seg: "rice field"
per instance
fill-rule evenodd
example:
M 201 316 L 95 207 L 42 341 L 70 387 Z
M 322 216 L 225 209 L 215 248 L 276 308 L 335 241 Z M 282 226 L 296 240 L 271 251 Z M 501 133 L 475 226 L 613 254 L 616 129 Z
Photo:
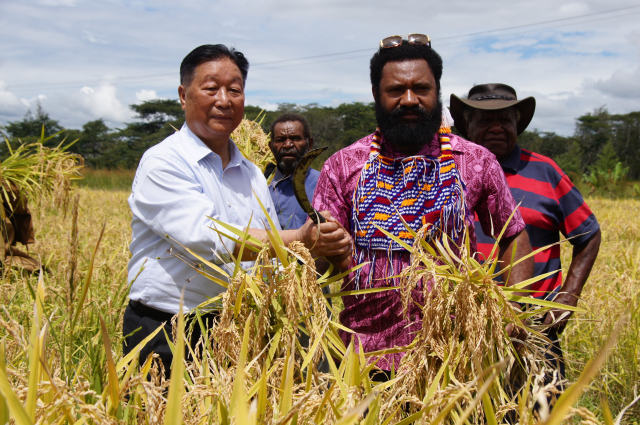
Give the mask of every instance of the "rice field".
M 441 361 L 416 359 L 416 370 L 429 363 L 432 387 L 421 387 L 419 376 L 411 374 L 415 389 L 398 382 L 381 387 L 369 381 L 365 358 L 342 346 L 326 310 L 313 271 L 290 260 L 293 253 L 282 252 L 283 270 L 272 270 L 265 261 L 262 275 L 268 272 L 283 292 L 261 292 L 260 278 L 244 275 L 233 280 L 221 304 L 234 306 L 220 319 L 227 324 L 215 331 L 214 340 L 221 343 L 217 350 L 207 350 L 199 363 L 176 364 L 171 386 L 147 363 L 138 369 L 132 359 L 122 359 L 121 324 L 130 284 L 126 280 L 130 218 L 126 190 L 76 187 L 66 210 L 57 208 L 45 198 L 33 211 L 36 242 L 29 251 L 40 258 L 47 271 L 41 277 L 24 275 L 14 270 L 3 270 L 0 321 L 0 416 L 0 424 L 10 416 L 17 423 L 361 423 L 476 423 L 503 423 L 509 418 L 499 409 L 513 408 L 521 413 L 520 423 L 537 423 L 530 415 L 529 396 L 511 399 L 492 384 L 502 379 L 497 367 L 489 367 L 480 359 L 474 370 L 477 378 L 455 386 L 455 379 L 462 379 L 463 368 L 450 363 L 452 356 Z M 579 306 L 584 310 L 576 313 L 562 336 L 570 382 L 578 381 L 611 334 L 619 333 L 608 357 L 573 407 L 565 410 L 574 423 L 611 423 L 640 394 L 640 234 L 640 200 L 587 199 L 603 227 L 601 250 Z M 318 351 L 339 354 L 344 361 L 333 364 L 328 378 L 317 370 Z M 295 340 L 297 321 L 311 334 L 311 347 L 307 352 Z M 640 424 L 640 408 L 637 403 L 626 410 L 619 423 Z M 305 298 L 277 298 L 280 294 L 301 292 L 290 284 L 299 281 Z M 563 423 L 565 417 L 552 417 L 545 423 Z M 563 248 L 564 265 L 568 264 L 570 249 Z M 296 256 L 304 259 L 305 252 L 292 248 Z M 488 348 L 499 361 L 503 355 Z M 495 417 L 483 419 L 488 410 Z M 177 338 L 184 337 L 178 325 Z M 270 310 L 270 316 L 259 315 Z

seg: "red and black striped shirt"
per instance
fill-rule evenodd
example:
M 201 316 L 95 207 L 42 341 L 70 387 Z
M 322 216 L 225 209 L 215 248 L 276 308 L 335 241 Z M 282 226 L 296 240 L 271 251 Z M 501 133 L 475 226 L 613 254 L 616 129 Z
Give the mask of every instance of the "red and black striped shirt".
M 584 244 L 600 229 L 597 220 L 580 193 L 567 176 L 553 160 L 540 154 L 516 147 L 507 158 L 500 162 L 515 201 L 519 204 L 533 250 L 558 242 L 560 232 L 574 245 Z M 535 255 L 534 276 L 557 270 L 558 272 L 534 284 L 532 295 L 539 298 L 547 297 L 547 294 L 553 293 L 562 285 L 562 277 L 560 257 L 560 246 L 556 244 Z M 479 251 L 487 258 L 495 241 L 483 232 L 477 219 L 475 225 Z

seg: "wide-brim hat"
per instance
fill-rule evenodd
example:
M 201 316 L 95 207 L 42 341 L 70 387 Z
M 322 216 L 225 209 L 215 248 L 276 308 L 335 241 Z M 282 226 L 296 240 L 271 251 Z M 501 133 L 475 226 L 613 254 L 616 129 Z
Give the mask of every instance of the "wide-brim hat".
M 535 109 L 535 98 L 529 97 L 518 101 L 515 89 L 505 84 L 497 83 L 485 84 L 477 85 L 471 88 L 466 99 L 462 99 L 453 94 L 450 97 L 450 112 L 454 120 L 454 124 L 457 130 L 463 137 L 467 138 L 467 122 L 465 116 L 465 110 L 470 109 L 493 111 L 501 110 L 513 107 L 519 111 L 519 117 L 517 125 L 517 134 L 521 134 L 529 124 L 533 116 Z

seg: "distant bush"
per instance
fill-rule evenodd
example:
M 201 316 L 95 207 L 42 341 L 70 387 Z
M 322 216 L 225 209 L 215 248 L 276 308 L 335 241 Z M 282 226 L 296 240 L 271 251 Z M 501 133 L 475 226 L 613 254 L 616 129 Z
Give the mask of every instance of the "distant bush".
M 121 169 L 115 169 L 111 170 L 101 169 L 84 168 L 81 173 L 83 177 L 82 179 L 77 181 L 77 185 L 81 187 L 86 187 L 91 189 L 108 190 L 123 190 L 130 191 L 133 180 L 135 170 Z

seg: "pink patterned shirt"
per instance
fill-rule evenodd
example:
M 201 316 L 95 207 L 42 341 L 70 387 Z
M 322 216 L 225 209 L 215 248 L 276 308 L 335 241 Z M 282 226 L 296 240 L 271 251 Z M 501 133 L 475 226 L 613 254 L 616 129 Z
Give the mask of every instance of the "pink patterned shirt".
M 465 218 L 472 244 L 472 249 L 475 250 L 474 212 L 476 212 L 484 230 L 488 234 L 499 232 L 516 206 L 501 168 L 494 155 L 484 148 L 452 134 L 451 143 L 455 162 L 465 186 L 465 200 L 468 213 Z M 386 291 L 378 293 L 343 297 L 344 309 L 340 315 L 341 323 L 355 331 L 356 345 L 359 338 L 365 352 L 410 344 L 421 325 L 421 309 L 413 303 L 409 303 L 408 317 L 403 314 L 400 295 L 395 291 Z M 327 210 L 347 229 L 353 233 L 351 219 L 353 194 L 363 167 L 369 157 L 372 134 L 333 154 L 325 163 L 320 175 L 312 203 L 320 211 Z M 387 277 L 396 274 L 411 263 L 408 251 L 401 251 L 394 255 L 391 268 L 387 263 L 387 258 L 383 255 L 377 256 L 371 287 L 381 287 L 391 285 Z M 381 357 L 377 364 L 378 368 L 389 370 L 398 365 L 404 353 L 397 353 Z M 517 210 L 505 233 L 505 237 L 513 236 L 525 229 L 525 223 Z M 419 154 L 433 156 L 439 156 L 439 141 L 437 135 L 433 141 L 422 149 Z M 352 290 L 365 285 L 357 285 L 354 272 L 348 276 L 343 285 L 345 290 Z M 385 155 L 397 158 L 403 156 L 389 149 L 383 139 L 382 150 Z M 421 288 L 416 288 L 413 293 L 414 300 L 422 305 Z M 361 272 L 361 279 L 368 275 L 369 266 L 364 266 Z M 342 337 L 346 344 L 351 339 L 351 335 L 343 332 Z

